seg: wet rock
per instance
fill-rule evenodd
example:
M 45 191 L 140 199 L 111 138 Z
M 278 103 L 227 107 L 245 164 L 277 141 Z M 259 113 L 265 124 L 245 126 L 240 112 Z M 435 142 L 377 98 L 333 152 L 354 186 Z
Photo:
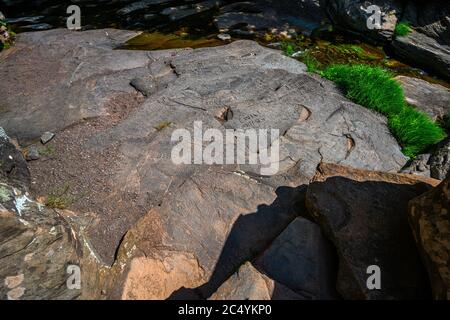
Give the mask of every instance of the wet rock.
M 172 21 L 177 21 L 198 15 L 219 7 L 223 2 L 222 0 L 209 0 L 201 2 L 190 5 L 186 5 L 175 7 L 170 7 L 165 9 L 161 11 L 161 14 L 166 16 Z
M 326 300 L 336 298 L 335 284 L 336 276 L 335 272 L 337 263 L 336 263 L 332 246 L 323 236 L 319 226 L 312 222 L 304 218 L 297 218 L 280 234 L 266 251 L 255 261 L 256 265 L 270 277 L 276 281 L 284 285 L 302 296 L 306 299 L 313 299 Z
M 25 158 L 27 161 L 31 161 L 38 160 L 40 157 L 39 151 L 37 147 L 34 145 L 30 145 L 25 151 Z
M 440 44 L 436 40 L 416 31 L 413 31 L 406 36 L 396 37 L 392 43 L 392 47 L 395 53 L 402 58 L 412 63 L 425 68 L 448 79 L 450 78 L 450 49 L 449 45 Z
M 446 88 L 437 84 L 432 84 L 426 81 L 420 79 L 403 76 L 397 76 L 395 79 L 400 82 L 405 93 L 405 96 L 407 103 L 426 113 L 434 120 L 442 120 L 446 115 L 450 115 L 450 91 Z
M 393 37 L 396 24 L 401 13 L 402 4 L 398 1 L 372 0 L 373 1 L 351 0 L 333 0 L 329 2 L 327 7 L 330 17 L 335 25 L 340 28 L 355 32 L 365 37 L 380 41 L 390 41 Z M 374 12 L 367 9 L 372 5 L 377 5 L 381 10 L 381 27 L 374 29 L 369 29 L 367 25 L 368 18 L 372 16 Z
M 54 138 L 55 134 L 51 132 L 47 132 L 49 131 L 43 133 L 40 139 L 41 143 L 45 145 L 46 144 L 52 140 Z
M 438 181 L 415 176 L 365 171 L 336 165 L 321 164 L 312 184 L 308 187 L 306 199 L 307 208 L 336 247 L 339 258 L 339 269 L 337 281 L 338 292 L 346 299 L 408 299 L 428 297 L 428 283 L 416 249 L 413 236 L 408 224 L 408 202 L 437 185 Z M 372 265 L 379 266 L 381 274 L 381 289 L 370 290 L 367 285 L 368 269 Z
M 231 36 L 228 34 L 221 34 L 217 35 L 218 38 L 223 41 L 229 41 L 231 40 Z
M 419 155 L 414 159 L 406 166 L 399 172 L 404 173 L 411 174 L 415 174 L 430 178 L 431 177 L 431 173 L 430 160 L 431 154 L 422 154 L 420 155 Z
M 31 31 L 29 30 L 35 31 L 39 31 L 52 29 L 53 27 L 52 25 L 45 23 L 41 23 L 37 24 L 33 24 L 29 25 L 21 26 L 21 28 L 27 31 Z
M 239 270 L 220 286 L 220 288 L 208 299 L 213 300 L 304 300 L 302 296 L 295 293 L 288 288 L 259 272 L 250 262 L 247 262 L 239 268 Z
M 421 257 L 428 271 L 434 299 L 448 300 L 450 297 L 450 261 L 449 257 L 450 247 L 450 175 L 438 187 L 410 201 L 409 206 L 409 219 Z
M 403 20 L 410 22 L 415 29 L 442 44 L 450 45 L 450 9 L 446 0 L 433 0 L 429 1 L 408 1 L 404 10 Z
M 217 28 L 223 32 L 227 32 L 233 30 L 240 30 L 244 29 L 246 31 L 265 30 L 278 25 L 275 18 L 266 17 L 261 14 L 248 13 L 242 12 L 227 12 L 215 18 L 215 24 Z
M 448 175 L 450 171 L 450 140 L 448 137 L 447 139 L 438 144 L 430 157 L 431 177 L 436 179 L 441 180 L 445 179 Z
M 246 32 L 251 35 L 250 31 L 256 32 L 260 31 L 263 32 L 275 28 L 282 30 L 287 30 L 291 28 L 299 28 L 305 32 L 310 32 L 324 23 L 329 23 L 326 13 L 325 7 L 326 7 L 325 1 L 311 0 L 304 1 L 296 0 L 282 0 L 276 1 L 262 0 L 255 2 L 237 2 L 221 7 L 220 13 L 216 18 L 216 24 L 220 29 L 227 30 L 234 30 L 233 33 L 240 34 Z
M 7 19 L 7 22 L 12 24 L 23 23 L 32 23 L 37 22 L 43 19 L 45 17 L 43 16 L 28 16 L 30 17 L 25 17 L 11 18 Z
M 151 7 L 151 6 L 158 5 L 167 4 L 173 1 L 174 0 L 144 0 L 140 1 L 137 1 L 130 4 L 117 11 L 118 15 L 126 15 L 136 12 L 134 11 L 139 11 L 147 9 Z

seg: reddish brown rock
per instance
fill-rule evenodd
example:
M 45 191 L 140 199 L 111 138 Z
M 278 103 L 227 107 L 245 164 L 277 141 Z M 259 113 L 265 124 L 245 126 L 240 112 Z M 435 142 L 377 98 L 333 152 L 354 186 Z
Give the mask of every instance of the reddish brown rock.
M 417 198 L 410 201 L 409 206 L 409 219 L 421 257 L 428 271 L 433 293 L 433 298 L 438 299 L 450 299 L 450 176 L 439 185 L 439 186 Z
M 258 271 L 250 262 L 247 262 L 240 267 L 238 271 L 227 280 L 220 287 L 210 298 L 210 300 L 303 300 L 305 298 L 295 293 L 286 287 Z
M 307 208 L 336 247 L 339 257 L 339 269 L 337 281 L 337 288 L 342 297 L 348 299 L 408 299 L 428 297 L 428 285 L 425 272 L 416 249 L 413 236 L 407 221 L 408 201 L 431 189 L 438 181 L 417 176 L 366 171 L 332 164 L 321 164 L 315 177 L 308 188 L 306 200 Z M 368 266 L 377 265 L 381 270 L 381 289 L 370 290 L 367 286 Z

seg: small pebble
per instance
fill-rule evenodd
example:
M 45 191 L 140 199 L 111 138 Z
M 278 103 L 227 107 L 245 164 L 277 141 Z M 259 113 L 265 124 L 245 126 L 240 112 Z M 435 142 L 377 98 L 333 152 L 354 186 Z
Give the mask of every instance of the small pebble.
M 38 160 L 40 157 L 38 149 L 36 146 L 32 145 L 33 146 L 28 147 L 26 155 L 26 160 L 29 161 Z
M 220 40 L 225 41 L 229 41 L 231 40 L 231 36 L 229 34 L 225 34 L 221 33 L 222 34 L 218 34 L 217 36 Z
M 44 145 L 50 141 L 54 138 L 55 134 L 51 132 L 44 132 L 46 133 L 42 134 L 41 139 L 42 144 L 44 144 Z

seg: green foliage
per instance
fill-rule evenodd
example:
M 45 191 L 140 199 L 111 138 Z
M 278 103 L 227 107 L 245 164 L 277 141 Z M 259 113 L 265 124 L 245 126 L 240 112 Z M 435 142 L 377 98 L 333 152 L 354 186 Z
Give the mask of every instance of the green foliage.
M 286 55 L 290 57 L 291 56 L 295 53 L 295 45 L 292 43 L 286 41 L 282 41 L 284 42 L 281 42 L 281 48 L 285 54 Z
M 410 23 L 405 21 L 405 22 L 398 22 L 395 28 L 395 32 L 394 32 L 397 37 L 400 37 L 405 36 L 412 32 L 412 30 L 410 26 Z
M 407 105 L 405 101 L 403 90 L 400 85 L 392 78 L 390 73 L 379 67 L 374 67 L 366 65 L 333 65 L 326 68 L 321 74 L 325 77 L 341 86 L 345 91 L 348 98 L 357 103 L 366 107 L 377 111 L 385 115 L 388 119 L 388 124 L 391 131 L 403 148 L 404 154 L 408 156 L 413 157 L 423 151 L 429 146 L 439 142 L 446 136 L 443 129 L 426 115 Z

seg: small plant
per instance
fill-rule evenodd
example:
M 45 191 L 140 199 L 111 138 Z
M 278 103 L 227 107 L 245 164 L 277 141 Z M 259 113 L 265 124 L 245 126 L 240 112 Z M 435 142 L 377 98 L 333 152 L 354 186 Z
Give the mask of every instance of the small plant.
M 0 202 L 3 203 L 9 201 L 11 199 L 11 195 L 9 190 L 5 187 L 1 185 L 0 186 Z
M 445 133 L 443 129 L 424 113 L 420 112 L 406 104 L 403 90 L 398 82 L 393 79 L 391 74 L 382 68 L 365 65 L 333 65 L 326 68 L 321 75 L 341 86 L 345 91 L 348 98 L 361 105 L 379 112 L 388 118 L 388 125 L 392 133 L 403 148 L 404 154 L 413 158 L 428 147 L 439 142 L 445 138 Z
M 291 57 L 295 52 L 295 45 L 292 43 L 286 41 L 282 41 L 284 42 L 281 42 L 281 48 L 286 56 L 287 56 Z
M 173 123 L 171 122 L 167 121 L 163 121 L 159 123 L 154 127 L 155 130 L 159 132 L 160 131 L 161 131 L 167 127 L 168 127 Z
M 70 188 L 70 184 L 65 184 L 64 187 L 49 194 L 45 202 L 45 205 L 51 208 L 63 210 L 70 206 L 74 201 L 74 199 L 67 194 Z
M 56 154 L 56 150 L 54 146 L 49 145 L 38 150 L 39 154 L 40 155 L 46 157 L 51 157 L 55 155 Z
M 405 21 L 405 22 L 398 22 L 395 28 L 395 36 L 400 37 L 405 36 L 411 33 L 412 31 L 411 26 L 410 28 L 410 23 Z

